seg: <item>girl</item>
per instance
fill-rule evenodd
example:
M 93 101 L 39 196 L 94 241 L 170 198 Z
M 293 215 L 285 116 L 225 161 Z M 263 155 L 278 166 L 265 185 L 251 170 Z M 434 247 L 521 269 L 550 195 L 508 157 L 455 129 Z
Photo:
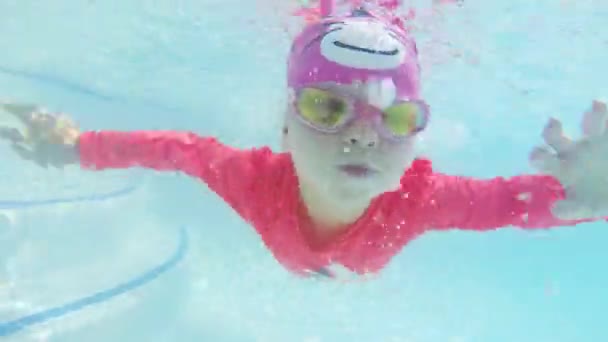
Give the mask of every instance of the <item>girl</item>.
M 553 119 L 544 131 L 544 139 L 557 153 L 538 147 L 532 154 L 533 164 L 547 175 L 524 175 L 511 178 L 478 179 L 435 173 L 428 160 L 413 158 L 416 135 L 426 128 L 431 112 L 420 94 L 420 73 L 415 42 L 396 20 L 358 8 L 343 16 L 327 16 L 332 3 L 323 2 L 321 20 L 307 24 L 293 42 L 287 65 L 289 104 L 284 118 L 283 143 L 286 152 L 276 153 L 266 147 L 241 150 L 224 145 L 211 137 L 202 137 L 190 132 L 162 131 L 119 132 L 115 131 L 80 132 L 67 117 L 54 115 L 32 106 L 4 103 L 4 109 L 16 115 L 27 127 L 27 134 L 6 127 L 0 133 L 21 157 L 45 166 L 63 166 L 74 162 L 89 170 L 137 167 L 180 172 L 202 180 L 258 232 L 265 244 L 283 266 L 299 275 L 335 276 L 334 264 L 360 275 L 380 271 L 409 241 L 430 230 L 464 229 L 482 231 L 511 226 L 531 229 L 570 225 L 590 220 L 607 207 L 608 193 L 601 193 L 597 185 L 606 182 L 600 151 L 606 146 L 600 128 L 577 143 L 563 137 L 559 122 Z M 585 117 L 595 127 L 605 127 L 606 106 L 599 101 Z

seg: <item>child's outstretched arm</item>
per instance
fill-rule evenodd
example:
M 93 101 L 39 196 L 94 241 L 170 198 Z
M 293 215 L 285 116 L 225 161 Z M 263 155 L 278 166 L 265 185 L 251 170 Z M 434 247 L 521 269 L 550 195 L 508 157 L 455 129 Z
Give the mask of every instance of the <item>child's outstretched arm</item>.
M 177 171 L 213 183 L 216 179 L 224 177 L 227 172 L 242 176 L 253 170 L 257 155 L 271 152 L 266 149 L 251 149 L 243 150 L 222 144 L 214 137 L 203 137 L 191 132 L 165 130 L 167 131 L 90 131 L 80 134 L 75 146 L 81 167 L 94 170 L 140 167 L 152 169 L 159 171 Z
M 31 160 L 44 167 L 52 166 L 59 167 L 70 164 L 79 164 L 83 169 L 98 170 L 140 167 L 163 171 L 177 171 L 202 180 L 214 191 L 242 214 L 245 209 L 252 206 L 250 195 L 256 191 L 254 187 L 261 186 L 261 176 L 272 162 L 272 153 L 269 148 L 249 149 L 238 149 L 223 144 L 211 137 L 202 137 L 190 132 L 164 131 L 140 131 L 126 132 L 112 131 L 88 132 L 80 133 L 75 124 L 65 116 L 50 113 L 34 106 L 25 106 L 5 103 L 0 105 L 1 109 L 15 116 L 26 128 L 25 133 L 13 128 L 0 127 L 0 138 L 11 142 L 13 148 L 22 158 Z
M 513 226 L 528 229 L 547 228 L 559 226 L 567 226 L 593 220 L 592 218 L 576 220 L 563 220 L 553 215 L 552 209 L 557 200 L 564 200 L 564 191 L 558 180 L 548 175 L 524 175 L 507 178 L 498 177 L 490 179 L 479 179 L 468 177 L 433 174 L 429 177 L 429 185 L 425 202 L 422 206 L 422 211 L 431 229 L 462 229 L 483 231 Z
M 561 123 L 555 119 L 550 119 L 542 133 L 546 146 L 534 148 L 530 156 L 531 164 L 543 174 L 536 175 L 523 175 L 510 178 L 497 178 L 485 180 L 438 174 L 428 175 L 427 201 L 423 208 L 428 221 L 438 229 L 457 228 L 483 230 L 509 226 L 516 226 L 524 228 L 544 228 L 570 225 L 608 218 L 608 123 L 608 112 L 606 103 L 595 99 L 588 111 L 583 114 L 582 125 L 583 136 L 576 140 L 570 139 L 563 134 Z

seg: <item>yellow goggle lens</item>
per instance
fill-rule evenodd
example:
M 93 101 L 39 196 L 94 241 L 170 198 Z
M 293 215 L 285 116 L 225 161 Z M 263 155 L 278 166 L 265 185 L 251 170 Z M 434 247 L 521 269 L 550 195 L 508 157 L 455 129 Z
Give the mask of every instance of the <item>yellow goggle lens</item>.
M 348 111 L 348 106 L 345 100 L 327 91 L 317 89 L 307 88 L 301 92 L 297 102 L 298 109 L 302 117 L 314 125 L 329 128 L 339 126 L 346 118 Z
M 388 108 L 384 112 L 384 119 L 386 127 L 395 135 L 404 136 L 412 133 L 418 126 L 419 121 L 422 119 L 422 111 L 418 104 L 414 103 L 401 103 Z

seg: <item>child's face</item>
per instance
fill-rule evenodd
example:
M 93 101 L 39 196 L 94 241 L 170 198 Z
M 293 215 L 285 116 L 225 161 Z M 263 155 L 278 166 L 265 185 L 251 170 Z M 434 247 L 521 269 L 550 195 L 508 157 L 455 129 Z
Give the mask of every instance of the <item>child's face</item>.
M 363 117 L 355 119 L 342 129 L 331 133 L 323 132 L 311 127 L 298 118 L 295 114 L 297 110 L 294 99 L 295 94 L 291 94 L 289 113 L 286 120 L 287 132 L 285 139 L 286 147 L 291 153 L 299 177 L 308 184 L 333 196 L 338 196 L 346 200 L 356 197 L 370 199 L 382 193 L 396 188 L 403 173 L 414 158 L 413 148 L 414 136 L 395 140 L 388 138 L 373 120 Z M 391 106 L 396 101 L 396 89 L 390 80 L 347 85 L 322 83 L 318 87 L 336 94 L 345 95 L 355 100 L 381 110 Z

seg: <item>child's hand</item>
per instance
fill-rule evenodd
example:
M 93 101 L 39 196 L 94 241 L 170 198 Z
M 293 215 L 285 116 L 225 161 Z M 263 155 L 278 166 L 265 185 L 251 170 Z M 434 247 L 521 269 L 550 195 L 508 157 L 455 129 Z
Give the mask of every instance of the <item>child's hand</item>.
M 32 161 L 46 169 L 49 165 L 60 168 L 68 164 L 76 163 L 78 159 L 76 148 L 77 141 L 80 133 L 74 122 L 66 116 L 50 113 L 39 107 L 32 105 L 0 102 L 0 110 L 10 114 L 17 118 L 25 128 L 24 132 L 12 127 L 0 126 L 0 140 L 5 140 L 10 142 L 13 149 L 21 158 Z
M 583 137 L 577 140 L 572 140 L 564 136 L 561 122 L 555 119 L 550 119 L 543 131 L 542 136 L 549 147 L 536 147 L 529 156 L 532 166 L 542 172 L 547 173 L 557 178 L 564 187 L 566 194 L 565 200 L 558 201 L 553 209 L 553 214 L 562 219 L 580 219 L 604 217 L 608 216 L 608 113 L 606 103 L 599 100 L 595 100 L 588 111 L 584 114 L 582 122 Z

